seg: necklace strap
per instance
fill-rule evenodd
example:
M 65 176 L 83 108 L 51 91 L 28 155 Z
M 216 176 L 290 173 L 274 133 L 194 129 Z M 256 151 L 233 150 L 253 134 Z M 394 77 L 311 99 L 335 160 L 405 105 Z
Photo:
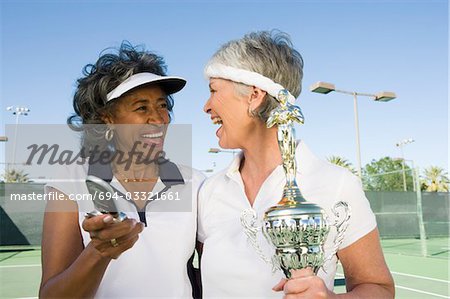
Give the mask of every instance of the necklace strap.
M 118 181 L 126 183 L 146 182 L 157 182 L 157 178 L 125 178 L 123 179 L 118 179 Z

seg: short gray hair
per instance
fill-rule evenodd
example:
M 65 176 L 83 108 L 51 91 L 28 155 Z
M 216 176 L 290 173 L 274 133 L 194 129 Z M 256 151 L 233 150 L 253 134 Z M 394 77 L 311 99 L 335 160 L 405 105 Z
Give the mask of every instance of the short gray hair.
M 267 31 L 253 32 L 246 35 L 240 39 L 231 41 L 225 44 L 213 55 L 208 64 L 218 63 L 233 67 L 255 72 L 267 77 L 286 88 L 296 98 L 300 95 L 301 91 L 303 74 L 303 59 L 301 55 L 293 46 L 289 36 L 287 34 L 277 30 Z M 258 117 L 265 122 L 268 118 L 270 113 L 278 104 L 275 98 L 268 94 L 263 103 L 256 112 Z M 236 92 L 243 95 L 249 94 L 249 89 L 247 85 L 235 82 Z

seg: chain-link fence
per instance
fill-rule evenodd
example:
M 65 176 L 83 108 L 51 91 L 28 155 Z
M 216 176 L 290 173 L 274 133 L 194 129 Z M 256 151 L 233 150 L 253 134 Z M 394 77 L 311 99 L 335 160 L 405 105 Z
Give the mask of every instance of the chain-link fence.
M 366 191 L 366 195 L 377 218 L 378 225 L 380 232 L 381 238 L 415 238 L 448 237 L 450 234 L 450 215 L 449 202 L 450 200 L 448 192 L 422 192 L 420 182 L 419 173 L 419 169 L 407 169 L 396 171 L 364 177 L 363 181 L 366 187 L 381 186 L 391 185 L 392 189 L 398 189 L 398 183 L 404 191 L 386 191 L 382 190 L 372 191 Z
M 450 198 L 449 193 L 431 192 L 421 192 L 422 209 L 418 203 L 417 192 L 385 191 L 367 191 L 366 195 L 376 216 L 379 230 L 382 238 L 420 238 L 421 216 L 426 238 L 439 237 L 448 237 L 450 228 Z
M 449 237 L 450 228 L 450 193 L 402 191 L 366 191 L 366 195 L 376 216 L 381 237 L 385 239 Z M 0 245 L 22 245 L 27 244 L 40 245 L 42 222 L 45 203 L 41 201 L 27 202 L 27 209 L 20 213 L 16 207 L 12 207 L 5 195 L 5 187 L 8 186 L 8 193 L 35 194 L 43 193 L 43 184 L 29 183 L 17 183 L 13 184 L 0 184 Z

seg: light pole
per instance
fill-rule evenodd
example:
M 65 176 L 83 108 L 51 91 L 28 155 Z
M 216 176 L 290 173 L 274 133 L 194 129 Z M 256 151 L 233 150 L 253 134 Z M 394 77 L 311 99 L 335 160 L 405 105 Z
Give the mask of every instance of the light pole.
M 208 151 L 208 153 L 215 153 L 213 154 L 222 153 L 232 153 L 234 157 L 235 155 L 238 151 L 232 150 L 226 150 L 218 148 L 210 148 Z
M 415 140 L 411 138 L 407 138 L 409 139 L 405 139 L 396 143 L 396 146 L 400 148 L 401 152 L 402 165 L 403 181 L 403 188 L 406 193 L 407 190 L 406 180 L 405 167 L 405 163 L 403 147 L 404 146 L 408 144 L 413 143 Z
M 26 116 L 29 114 L 30 110 L 30 109 L 26 107 L 10 106 L 6 108 L 7 111 L 11 111 L 13 115 L 17 116 L 16 117 L 15 126 L 14 140 L 13 149 L 13 156 L 12 163 L 14 166 L 15 162 L 16 151 L 17 139 L 17 132 L 19 121 L 19 116 L 21 115 Z
M 203 169 L 201 171 L 206 174 L 209 173 L 213 173 L 216 167 L 216 162 L 213 161 L 212 163 L 212 167 L 211 168 Z
M 414 161 L 409 159 L 404 159 L 400 157 L 396 158 L 395 158 L 392 160 L 398 161 L 402 161 L 411 163 L 411 168 L 410 170 L 412 174 L 413 186 L 413 191 L 416 191 L 416 181 L 415 170 Z
M 319 81 L 314 84 L 310 86 L 310 91 L 323 94 L 327 94 L 333 91 L 353 96 L 354 102 L 354 118 L 356 134 L 356 147 L 357 161 L 358 165 L 357 169 L 359 177 L 362 178 L 362 167 L 361 162 L 360 143 L 359 122 L 358 115 L 357 96 L 364 96 L 373 98 L 373 100 L 382 102 L 386 102 L 395 99 L 396 97 L 395 93 L 391 92 L 380 92 L 376 94 L 362 93 L 354 91 L 348 91 L 336 89 L 334 84 Z

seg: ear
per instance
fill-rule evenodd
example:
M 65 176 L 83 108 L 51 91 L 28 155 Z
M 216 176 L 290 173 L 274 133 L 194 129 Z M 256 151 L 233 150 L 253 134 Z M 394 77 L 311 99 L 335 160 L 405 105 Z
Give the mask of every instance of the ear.
M 255 110 L 256 109 L 263 103 L 264 99 L 267 94 L 267 92 L 257 87 L 253 87 L 252 93 L 251 93 L 249 101 L 249 105 L 251 105 L 251 109 Z
M 113 119 L 109 113 L 102 113 L 100 117 L 102 121 L 106 124 L 114 124 L 114 123 Z

